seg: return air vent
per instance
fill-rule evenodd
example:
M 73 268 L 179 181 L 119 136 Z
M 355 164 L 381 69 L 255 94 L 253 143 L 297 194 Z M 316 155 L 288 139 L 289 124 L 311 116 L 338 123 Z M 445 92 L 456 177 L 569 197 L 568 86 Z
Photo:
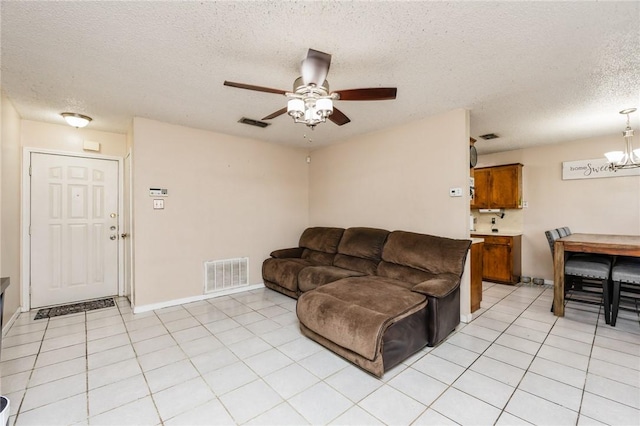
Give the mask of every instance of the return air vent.
M 497 134 L 493 133 L 489 133 L 487 134 L 478 136 L 481 138 L 485 140 L 489 140 L 499 138 L 499 137 Z
M 253 119 L 243 117 L 237 122 L 244 124 L 262 128 L 265 128 L 271 124 L 269 123 Z
M 211 261 L 204 262 L 205 274 L 205 279 L 204 288 L 205 294 L 242 287 L 248 285 L 248 257 Z

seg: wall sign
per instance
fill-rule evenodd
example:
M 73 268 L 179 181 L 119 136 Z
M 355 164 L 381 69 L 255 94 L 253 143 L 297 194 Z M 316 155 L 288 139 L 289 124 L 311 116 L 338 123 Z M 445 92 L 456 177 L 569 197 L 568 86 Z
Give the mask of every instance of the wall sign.
M 603 178 L 630 176 L 640 176 L 640 168 L 626 169 L 615 171 L 615 172 L 609 168 L 609 162 L 604 158 L 600 159 L 582 160 L 577 161 L 563 162 L 562 165 L 562 179 L 565 180 Z

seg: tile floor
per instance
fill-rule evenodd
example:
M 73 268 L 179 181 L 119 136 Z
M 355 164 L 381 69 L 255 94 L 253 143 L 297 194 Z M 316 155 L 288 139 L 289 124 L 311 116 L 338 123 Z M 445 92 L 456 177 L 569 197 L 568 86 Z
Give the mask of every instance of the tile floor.
M 21 315 L 3 339 L 0 392 L 10 398 L 12 409 L 9 425 L 51 424 L 178 425 L 219 424 L 368 424 L 530 424 L 549 425 L 589 424 L 640 425 L 640 324 L 637 314 L 622 313 L 615 328 L 605 325 L 597 307 L 568 303 L 565 318 L 555 318 L 549 311 L 552 295 L 551 288 L 524 285 L 513 287 L 485 283 L 481 314 L 471 324 L 463 325 L 437 348 L 426 348 L 378 380 L 304 337 L 298 331 L 294 300 L 265 289 L 134 315 L 126 299 L 118 299 L 116 307 L 92 312 L 34 321 L 35 312 Z

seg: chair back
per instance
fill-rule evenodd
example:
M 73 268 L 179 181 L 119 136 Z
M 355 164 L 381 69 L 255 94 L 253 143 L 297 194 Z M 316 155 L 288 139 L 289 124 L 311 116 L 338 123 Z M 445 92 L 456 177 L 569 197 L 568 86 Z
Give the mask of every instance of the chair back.
M 572 234 L 569 227 L 561 227 L 563 228 L 558 228 L 557 230 L 559 233 L 561 238 L 564 237 L 568 236 Z
M 547 239 L 550 249 L 552 257 L 553 258 L 555 252 L 554 249 L 554 244 L 557 239 L 561 238 L 561 236 L 559 231 L 560 227 L 556 229 L 552 229 L 552 230 L 545 231 L 545 235 Z

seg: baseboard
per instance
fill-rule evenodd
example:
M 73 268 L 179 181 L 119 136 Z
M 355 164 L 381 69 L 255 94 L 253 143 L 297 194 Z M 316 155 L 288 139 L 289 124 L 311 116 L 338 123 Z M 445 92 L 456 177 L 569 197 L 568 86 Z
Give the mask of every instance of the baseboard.
M 215 293 L 195 296 L 180 299 L 176 299 L 163 302 L 132 307 L 134 314 L 184 304 L 190 303 L 238 293 L 264 288 L 264 283 L 246 286 L 241 288 L 224 290 Z
M 473 314 L 471 313 L 467 314 L 461 314 L 460 317 L 460 321 L 463 323 L 469 323 L 471 322 L 473 318 Z
M 7 323 L 3 325 L 2 331 L 2 336 L 4 337 L 13 324 L 17 319 L 20 314 L 21 314 L 22 310 L 19 306 L 16 311 L 7 322 Z

